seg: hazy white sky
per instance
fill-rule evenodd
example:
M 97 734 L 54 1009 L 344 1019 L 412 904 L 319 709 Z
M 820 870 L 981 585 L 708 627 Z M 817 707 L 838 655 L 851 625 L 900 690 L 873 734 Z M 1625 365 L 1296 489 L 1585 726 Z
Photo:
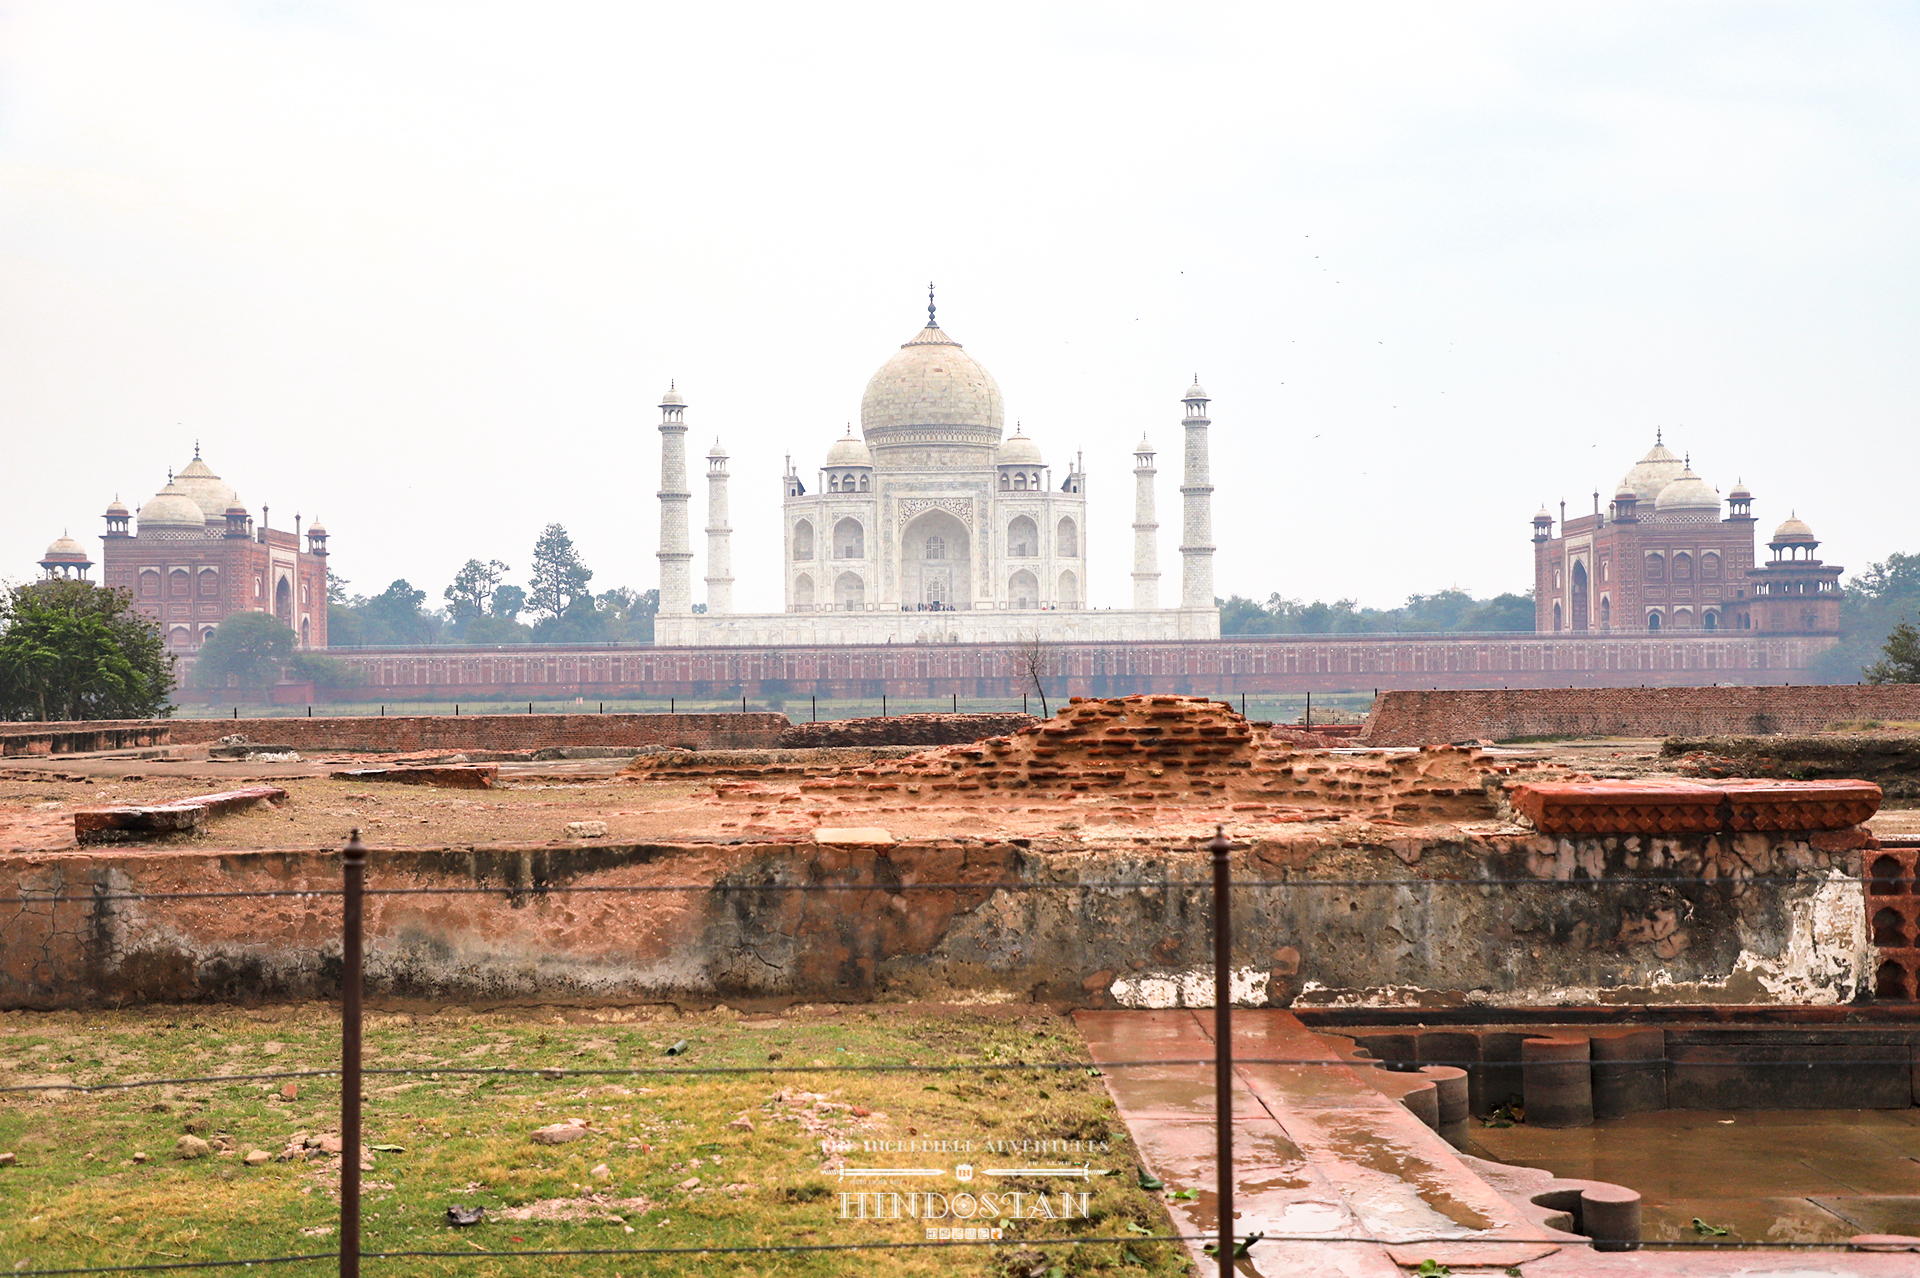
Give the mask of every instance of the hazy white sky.
M 0 443 L 0 576 L 20 579 L 63 528 L 95 545 L 108 499 L 136 506 L 202 443 L 208 462 L 279 526 L 323 515 L 341 574 L 369 593 L 404 575 L 434 600 L 466 557 L 502 558 L 522 577 L 539 527 L 564 522 L 602 587 L 656 585 L 657 397 L 677 377 L 699 452 L 718 434 L 732 453 L 737 607 L 777 609 L 778 473 L 789 450 L 809 479 L 878 365 L 921 324 L 926 280 L 939 281 L 942 325 L 988 367 L 1051 463 L 1084 449 L 1090 474 L 1093 603 L 1127 603 L 1132 445 L 1145 430 L 1162 449 L 1162 563 L 1176 597 L 1178 395 L 1197 371 L 1213 395 L 1219 591 L 1392 602 L 1452 584 L 1485 594 L 1530 585 L 1529 517 L 1543 500 L 1586 511 L 1664 428 L 1723 492 L 1744 476 L 1765 530 L 1796 509 L 1850 568 L 1919 545 L 1915 424 L 1920 12 L 1912 3 L 1115 4 L 815 5 L 6 0 L 0 3 Z

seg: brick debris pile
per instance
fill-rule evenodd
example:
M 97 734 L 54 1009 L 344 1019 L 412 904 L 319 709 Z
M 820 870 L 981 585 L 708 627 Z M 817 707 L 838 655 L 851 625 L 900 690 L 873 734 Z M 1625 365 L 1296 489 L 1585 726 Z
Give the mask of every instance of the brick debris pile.
M 775 745 L 780 748 L 911 746 L 922 747 L 973 743 L 989 737 L 1011 733 L 1041 721 L 1026 713 L 921 713 L 795 724 L 781 733 Z
M 1074 699 L 1050 720 L 968 745 L 944 747 L 802 781 L 797 795 L 779 797 L 752 780 L 716 786 L 718 798 L 739 802 L 773 802 L 789 808 L 810 800 L 863 814 L 950 804 L 989 811 L 1088 803 L 1099 804 L 1102 817 L 1121 823 L 1151 823 L 1171 809 L 1183 815 L 1202 805 L 1241 820 L 1295 821 L 1356 816 L 1413 823 L 1495 819 L 1499 813 L 1498 790 L 1513 773 L 1538 769 L 1533 760 L 1494 756 L 1482 750 L 1445 746 L 1409 751 L 1344 751 L 1308 748 L 1256 728 L 1224 702 L 1185 696 L 1135 696 L 1115 700 Z

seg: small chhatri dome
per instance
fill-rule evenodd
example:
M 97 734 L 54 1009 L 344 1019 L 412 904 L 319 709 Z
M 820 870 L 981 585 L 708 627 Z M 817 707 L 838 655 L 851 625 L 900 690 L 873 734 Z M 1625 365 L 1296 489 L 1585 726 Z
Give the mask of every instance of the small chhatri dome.
M 1043 464 L 1042 455 L 1034 441 L 1024 435 L 1020 425 L 1016 422 L 1016 433 L 1001 444 L 998 456 L 999 465 L 1039 466 Z
M 117 497 L 107 506 L 105 514 L 109 517 L 125 517 L 130 513 L 125 505 Z
M 1729 500 L 1736 501 L 1748 501 L 1752 500 L 1752 494 L 1745 486 L 1743 480 L 1737 480 L 1736 486 L 1728 495 Z
M 92 562 L 83 547 L 69 536 L 64 534 L 50 544 L 43 560 L 43 564 L 53 563 L 90 564 Z
M 1640 498 L 1637 491 L 1629 485 L 1623 483 L 1617 490 L 1614 496 L 1614 502 L 1638 502 Z
M 1792 515 L 1775 530 L 1769 545 L 1796 544 L 1817 544 L 1817 540 L 1810 526 Z
M 1620 487 L 1633 489 L 1641 502 L 1654 503 L 1663 489 L 1681 476 L 1687 467 L 1681 458 L 1667 449 L 1657 438 L 1655 446 L 1628 471 L 1621 481 Z
M 140 534 L 157 530 L 206 530 L 207 515 L 195 500 L 174 481 L 170 481 L 163 489 L 140 508 L 137 517 L 137 529 Z
M 1550 512 L 1546 505 L 1543 504 L 1536 513 L 1533 518 L 1533 522 L 1538 523 L 1551 523 L 1554 517 Z
M 730 456 L 723 446 L 717 436 L 714 443 L 707 456 L 710 459 L 725 459 Z
M 1209 396 L 1199 382 L 1196 374 L 1190 387 L 1183 396 L 1183 400 L 1188 402 L 1209 400 Z
M 328 535 L 325 527 L 317 515 L 314 520 L 309 526 L 307 530 L 310 537 L 324 537 Z
M 1150 454 L 1154 452 L 1153 448 L 1148 437 L 1143 433 L 1142 439 L 1134 451 L 1137 454 Z
M 659 406 L 663 407 L 676 406 L 684 406 L 686 402 L 678 392 L 674 381 L 670 380 L 669 390 L 663 394 Z
M 862 440 L 854 436 L 849 423 L 846 435 L 831 446 L 825 463 L 826 467 L 871 467 L 873 463 L 870 451 Z
M 1721 500 L 1717 490 L 1688 468 L 1684 467 L 1681 474 L 1660 490 L 1655 502 L 1656 512 L 1663 513 L 1709 510 L 1719 512 Z

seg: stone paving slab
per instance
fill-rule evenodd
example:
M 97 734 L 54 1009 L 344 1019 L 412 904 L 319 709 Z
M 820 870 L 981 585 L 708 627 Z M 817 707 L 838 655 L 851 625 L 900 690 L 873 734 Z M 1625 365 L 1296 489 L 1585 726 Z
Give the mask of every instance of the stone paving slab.
M 1525 1278 L 1776 1275 L 1780 1278 L 1912 1278 L 1912 1255 L 1750 1249 L 1595 1252 L 1583 1240 L 1538 1223 L 1550 1213 L 1506 1198 L 1433 1131 L 1377 1090 L 1330 1045 L 1279 1009 L 1249 1009 L 1235 1012 L 1235 1059 L 1326 1060 L 1328 1065 L 1237 1065 L 1232 1110 L 1235 1115 L 1236 1231 L 1298 1240 L 1261 1242 L 1233 1271 L 1249 1278 L 1382 1278 L 1409 1273 L 1428 1259 L 1451 1267 L 1457 1275 L 1498 1275 L 1515 1265 Z M 1075 1018 L 1097 1064 L 1144 1059 L 1168 1064 L 1105 1069 L 1106 1082 L 1150 1169 L 1173 1188 L 1194 1188 L 1200 1197 L 1166 1204 L 1180 1233 L 1205 1236 L 1217 1231 L 1211 1013 L 1081 1011 Z M 1903 1219 L 1896 1201 L 1845 1223 L 1829 1204 L 1799 1200 L 1805 1210 L 1861 1232 L 1895 1232 Z M 1720 1214 L 1763 1213 L 1778 1205 L 1712 1201 Z M 1203 1276 L 1219 1272 L 1218 1263 L 1190 1242 L 1189 1252 Z M 1545 1174 L 1514 1168 L 1516 1184 Z

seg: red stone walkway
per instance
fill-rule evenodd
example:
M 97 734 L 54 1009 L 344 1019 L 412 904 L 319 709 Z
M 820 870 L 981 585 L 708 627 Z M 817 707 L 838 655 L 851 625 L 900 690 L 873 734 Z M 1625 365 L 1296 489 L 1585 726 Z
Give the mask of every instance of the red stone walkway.
M 1920 1269 L 1915 1255 L 1769 1250 L 1594 1252 L 1584 1241 L 1536 1223 L 1542 1212 L 1502 1196 L 1443 1139 L 1398 1102 L 1387 1098 L 1325 1042 L 1284 1010 L 1250 1009 L 1235 1012 L 1235 1060 L 1281 1059 L 1326 1062 L 1303 1065 L 1240 1064 L 1230 1109 L 1235 1123 L 1236 1233 L 1302 1240 L 1258 1243 L 1235 1272 L 1260 1278 L 1398 1278 L 1430 1259 L 1465 1274 L 1499 1274 L 1516 1265 L 1527 1278 L 1752 1274 L 1908 1278 Z M 1182 1234 L 1210 1236 L 1216 1231 L 1214 1092 L 1211 1063 L 1107 1068 L 1106 1082 L 1149 1169 L 1167 1183 L 1172 1221 Z M 1212 1012 L 1078 1012 L 1075 1019 L 1096 1061 L 1208 1061 L 1212 1054 Z M 1196 1240 L 1188 1246 L 1203 1276 L 1218 1272 Z M 1198 1190 L 1195 1201 L 1175 1200 L 1171 1190 Z

